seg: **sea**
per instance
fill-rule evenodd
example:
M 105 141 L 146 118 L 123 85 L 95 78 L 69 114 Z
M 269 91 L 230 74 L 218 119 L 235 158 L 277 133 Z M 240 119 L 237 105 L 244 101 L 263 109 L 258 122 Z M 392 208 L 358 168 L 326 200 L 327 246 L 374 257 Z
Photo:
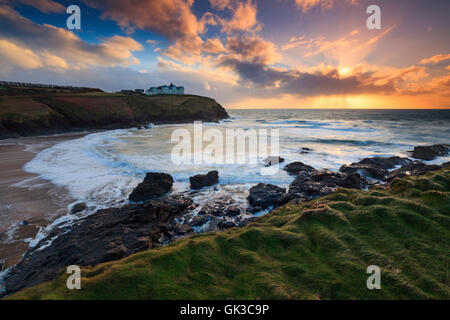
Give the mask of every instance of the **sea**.
M 211 128 L 225 136 L 226 129 L 242 129 L 245 133 L 254 130 L 278 130 L 279 156 L 285 159 L 279 169 L 270 174 L 264 174 L 263 169 L 265 165 L 261 156 L 255 163 L 203 163 L 180 164 L 173 161 L 173 150 L 180 142 L 173 140 L 174 132 L 193 132 L 194 124 L 153 125 L 149 123 L 145 128 L 133 128 L 92 133 L 78 139 L 62 142 L 40 152 L 24 166 L 25 170 L 66 189 L 75 200 L 67 209 L 67 214 L 40 231 L 35 239 L 27 239 L 31 246 L 35 246 L 54 226 L 71 224 L 85 215 L 94 213 L 98 209 L 125 204 L 131 191 L 141 182 L 147 172 L 163 172 L 171 174 L 175 180 L 172 193 L 187 193 L 198 203 L 203 204 L 230 197 L 244 209 L 247 205 L 248 190 L 254 185 L 261 182 L 287 187 L 294 179 L 281 169 L 284 164 L 299 161 L 319 169 L 325 168 L 336 171 L 344 164 L 350 164 L 366 157 L 410 156 L 409 152 L 414 146 L 444 143 L 450 144 L 450 110 L 328 110 L 324 109 L 254 110 L 227 110 L 231 118 L 217 123 L 202 123 L 204 133 Z M 219 185 L 190 194 L 189 177 L 197 174 L 203 174 L 212 170 L 219 171 Z M 83 215 L 69 215 L 70 208 L 78 202 L 85 202 L 89 208 Z M 450 160 L 450 155 L 426 162 L 439 164 Z M 27 180 L 17 185 L 27 189 Z M 37 188 L 34 184 L 29 187 Z

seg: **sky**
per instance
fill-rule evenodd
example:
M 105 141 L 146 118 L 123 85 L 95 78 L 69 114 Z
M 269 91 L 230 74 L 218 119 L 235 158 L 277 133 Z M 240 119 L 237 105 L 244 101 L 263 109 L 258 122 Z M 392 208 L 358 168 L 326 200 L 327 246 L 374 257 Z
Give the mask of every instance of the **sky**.
M 148 88 L 152 86 L 172 83 L 184 86 L 186 93 L 209 96 L 228 108 L 450 108 L 450 0 L 191 0 L 0 0 L 0 80 L 58 84 L 95 87 L 111 92 L 123 89 Z M 66 22 L 70 15 L 65 10 L 74 3 L 80 7 L 81 30 L 68 30 Z M 380 7 L 381 29 L 368 29 L 366 21 L 372 15 L 366 11 L 371 4 Z

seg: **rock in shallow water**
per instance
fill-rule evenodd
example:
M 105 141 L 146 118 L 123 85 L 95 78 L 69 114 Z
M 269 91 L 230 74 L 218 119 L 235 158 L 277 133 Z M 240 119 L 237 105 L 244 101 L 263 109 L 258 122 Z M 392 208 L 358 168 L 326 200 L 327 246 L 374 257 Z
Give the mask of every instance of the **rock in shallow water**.
M 294 162 L 287 165 L 282 169 L 286 171 L 290 174 L 295 175 L 305 171 L 308 172 L 314 172 L 317 170 L 311 166 L 305 164 L 301 162 Z
M 391 156 L 393 157 L 379 157 L 365 158 L 358 162 L 359 164 L 366 165 L 371 165 L 379 168 L 386 169 L 391 169 L 399 165 L 403 165 L 413 162 L 409 158 L 396 156 Z
M 211 186 L 218 183 L 219 180 L 218 171 L 209 171 L 206 175 L 199 174 L 189 178 L 191 187 L 193 189 L 199 189 L 207 186 Z
M 266 209 L 270 207 L 277 207 L 282 203 L 282 199 L 286 192 L 286 189 L 270 184 L 266 184 L 260 183 L 250 188 L 249 193 L 248 200 L 250 204 L 254 209 L 253 211 L 258 211 Z
M 76 214 L 80 212 L 85 210 L 87 207 L 86 203 L 78 203 L 74 205 L 70 211 L 70 214 Z
M 129 200 L 134 201 L 144 201 L 152 199 L 163 196 L 169 192 L 174 182 L 172 177 L 170 174 L 162 173 L 153 173 L 151 172 L 146 174 L 144 181 L 137 186 L 132 192 L 129 197 Z
M 412 157 L 417 159 L 426 160 L 432 160 L 439 156 L 447 155 L 449 152 L 449 145 L 437 144 L 436 145 L 426 146 L 418 146 L 414 147 L 414 149 L 412 153 Z
M 413 162 L 405 165 L 398 169 L 391 171 L 387 176 L 385 180 L 385 181 L 389 182 L 396 178 L 401 178 L 410 175 L 420 175 L 433 171 L 439 170 L 445 167 L 443 166 L 445 165 L 427 165 L 422 162 L 418 161 Z
M 347 165 L 343 165 L 339 170 L 340 172 L 350 174 L 356 173 L 360 174 L 364 176 L 368 176 L 376 179 L 383 180 L 388 173 L 388 170 L 369 164 L 351 163 L 353 164 Z

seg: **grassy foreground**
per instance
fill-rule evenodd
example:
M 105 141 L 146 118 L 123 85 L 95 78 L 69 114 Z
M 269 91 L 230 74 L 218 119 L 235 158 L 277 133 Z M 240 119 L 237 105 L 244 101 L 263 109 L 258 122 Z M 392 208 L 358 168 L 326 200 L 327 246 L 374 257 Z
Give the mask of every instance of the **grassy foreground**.
M 394 180 L 387 188 L 378 187 L 367 192 L 344 189 L 322 198 L 299 205 L 281 208 L 245 227 L 224 232 L 199 235 L 177 241 L 168 246 L 139 253 L 122 260 L 82 269 L 82 290 L 66 290 L 66 274 L 62 273 L 58 279 L 18 293 L 7 298 L 15 299 L 266 299 L 450 299 L 450 169 L 422 176 Z M 367 290 L 366 285 L 367 276 L 366 268 L 373 263 L 381 268 L 381 290 Z

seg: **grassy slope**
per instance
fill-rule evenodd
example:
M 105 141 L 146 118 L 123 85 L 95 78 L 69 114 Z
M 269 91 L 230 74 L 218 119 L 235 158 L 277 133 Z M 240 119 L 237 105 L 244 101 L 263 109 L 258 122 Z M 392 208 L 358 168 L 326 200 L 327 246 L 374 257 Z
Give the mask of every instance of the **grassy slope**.
M 424 176 L 397 179 L 387 188 L 378 187 L 368 192 L 344 189 L 325 197 L 299 205 L 281 208 L 245 227 L 224 232 L 199 235 L 177 241 L 168 246 L 139 253 L 119 261 L 102 264 L 96 267 L 83 269 L 82 290 L 68 291 L 65 286 L 66 275 L 62 274 L 58 279 L 18 293 L 8 298 L 23 299 L 222 299 L 230 297 L 238 299 L 405 299 L 450 298 L 450 169 Z M 367 290 L 366 285 L 366 268 L 373 264 L 381 266 L 382 290 Z
M 226 111 L 211 98 L 189 95 L 131 96 L 120 94 L 113 94 L 99 91 L 77 92 L 50 92 L 31 89 L 15 90 L 7 88 L 7 94 L 0 95 L 0 137 L 36 135 L 36 134 L 64 132 L 80 129 L 124 128 L 150 122 L 158 123 L 175 122 L 187 122 L 195 120 L 215 121 L 227 117 Z

